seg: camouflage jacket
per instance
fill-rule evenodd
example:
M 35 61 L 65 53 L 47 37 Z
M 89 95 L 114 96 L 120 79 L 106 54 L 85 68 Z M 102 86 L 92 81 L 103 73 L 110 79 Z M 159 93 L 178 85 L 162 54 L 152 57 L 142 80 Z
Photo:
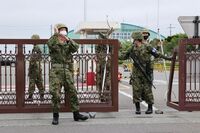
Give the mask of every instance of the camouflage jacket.
M 30 56 L 30 61 L 31 63 L 35 63 L 42 60 L 42 53 L 38 45 L 34 45 L 32 52 Z
M 119 58 L 123 59 L 127 59 L 132 57 L 134 52 L 135 57 L 136 55 L 137 57 L 137 59 L 142 66 L 143 68 L 146 72 L 146 74 L 151 75 L 153 70 L 153 63 L 152 56 L 154 56 L 156 58 L 163 58 L 169 60 L 171 60 L 171 57 L 167 57 L 158 52 L 155 48 L 148 44 L 142 44 L 141 47 L 137 47 L 134 45 L 123 55 Z M 144 76 L 137 67 L 136 68 L 134 63 L 133 61 L 133 66 L 134 66 L 132 71 L 133 75 L 132 76 L 143 77 Z M 151 78 L 153 77 L 151 76 L 150 76 Z
M 68 42 L 61 40 L 63 38 L 60 38 L 61 35 L 56 33 L 56 34 L 53 35 L 48 41 L 49 52 L 51 59 L 52 64 L 69 64 L 73 62 L 72 59 L 72 54 L 76 52 L 77 52 L 78 48 L 79 47 L 77 43 L 70 39 Z
M 35 76 L 41 72 L 41 66 L 39 66 L 42 59 L 42 53 L 39 47 L 40 46 L 34 45 L 32 52 L 30 56 L 29 69 L 28 75 L 31 77 L 37 77 Z

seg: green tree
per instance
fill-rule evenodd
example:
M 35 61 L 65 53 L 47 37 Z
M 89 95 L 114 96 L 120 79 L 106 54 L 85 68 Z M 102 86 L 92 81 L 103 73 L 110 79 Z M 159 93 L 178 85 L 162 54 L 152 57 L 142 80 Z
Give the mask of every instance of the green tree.
M 121 44 L 119 51 L 120 53 L 124 53 L 125 52 L 130 48 L 131 48 L 132 44 L 132 42 L 128 41 L 122 41 Z
M 124 53 L 130 48 L 131 48 L 132 44 L 132 42 L 130 41 L 122 41 L 120 47 L 119 52 L 119 56 L 120 56 Z M 119 64 L 122 64 L 124 62 L 121 60 L 119 60 Z
M 174 36 L 169 36 L 165 39 L 163 43 L 164 49 L 164 53 L 170 55 L 172 54 L 174 48 L 178 46 L 179 40 L 182 39 L 187 38 L 187 35 L 185 34 L 179 33 L 181 34 L 172 35 Z

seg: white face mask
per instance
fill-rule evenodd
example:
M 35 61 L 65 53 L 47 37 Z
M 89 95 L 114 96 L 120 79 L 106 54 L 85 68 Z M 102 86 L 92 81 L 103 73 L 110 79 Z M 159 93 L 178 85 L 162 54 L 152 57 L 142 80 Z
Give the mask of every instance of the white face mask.
M 60 31 L 59 33 L 65 36 L 67 35 L 67 32 L 64 30 Z

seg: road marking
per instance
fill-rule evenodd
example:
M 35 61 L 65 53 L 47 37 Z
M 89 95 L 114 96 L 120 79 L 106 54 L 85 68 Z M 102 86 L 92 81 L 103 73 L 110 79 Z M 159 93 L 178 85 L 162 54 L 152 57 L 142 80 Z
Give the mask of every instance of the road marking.
M 168 81 L 164 80 L 153 80 L 153 84 L 160 85 L 167 85 L 168 83 Z M 178 80 L 174 80 L 173 83 L 173 85 L 178 85 Z M 129 79 L 121 79 L 121 81 L 125 82 L 129 82 Z
M 164 85 L 168 84 L 168 81 L 164 80 L 153 80 L 154 84 L 160 85 L 164 84 Z M 173 85 L 178 85 L 178 80 L 174 80 L 173 83 Z
M 119 93 L 123 95 L 132 99 L 134 99 L 131 97 L 133 96 L 123 91 L 119 90 Z M 146 102 L 142 101 L 141 104 L 142 104 L 146 107 L 148 107 L 148 104 Z M 129 89 L 131 87 L 121 84 L 119 85 L 125 87 L 123 88 L 128 88 Z M 159 110 L 157 108 L 153 106 L 153 110 Z

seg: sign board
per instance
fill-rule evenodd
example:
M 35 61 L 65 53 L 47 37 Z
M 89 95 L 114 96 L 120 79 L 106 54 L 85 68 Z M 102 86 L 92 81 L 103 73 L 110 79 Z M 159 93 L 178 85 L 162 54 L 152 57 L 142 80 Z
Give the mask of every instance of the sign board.
M 107 22 L 82 22 L 84 23 L 80 23 L 78 27 L 76 28 L 75 33 L 81 34 L 82 32 L 87 34 L 87 35 L 91 34 L 92 35 L 96 34 L 100 32 L 103 33 L 107 33 L 111 28 L 111 27 L 115 30 L 119 29 L 121 25 L 117 22 L 109 22 L 109 26 Z
M 185 33 L 187 34 L 188 38 L 196 38 L 200 37 L 200 28 L 199 24 L 200 22 L 199 18 L 200 18 L 199 16 L 182 16 L 178 17 L 178 20 Z

